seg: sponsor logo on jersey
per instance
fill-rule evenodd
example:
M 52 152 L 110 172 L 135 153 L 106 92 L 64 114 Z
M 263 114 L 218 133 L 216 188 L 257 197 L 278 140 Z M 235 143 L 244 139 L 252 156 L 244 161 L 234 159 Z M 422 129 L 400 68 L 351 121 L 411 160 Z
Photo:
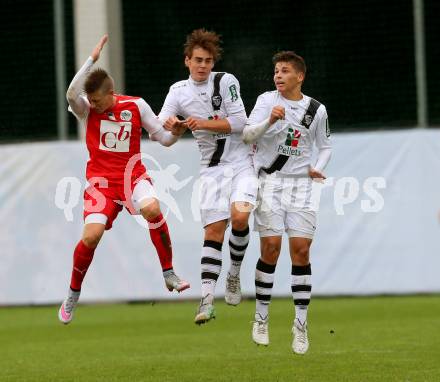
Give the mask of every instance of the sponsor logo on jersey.
M 209 115 L 208 120 L 218 120 L 219 118 L 219 116 L 217 115 L 213 115 L 215 116 L 210 116 Z
M 297 148 L 293 148 L 289 146 L 283 145 L 279 145 L 277 152 L 280 154 L 290 156 L 299 156 L 301 155 L 301 151 Z
M 301 136 L 301 132 L 299 130 L 295 129 L 295 130 L 291 127 L 289 127 L 288 130 L 286 139 L 284 145 L 282 144 L 281 143 L 278 147 L 278 153 L 285 155 L 292 156 L 299 156 L 301 155 L 301 151 L 297 148 Z
M 231 97 L 231 102 L 235 102 L 238 98 L 238 94 L 237 89 L 235 84 L 233 84 L 229 86 L 229 90 Z
M 106 151 L 119 152 L 129 152 L 130 146 L 130 139 L 132 126 L 130 122 L 119 123 L 105 120 L 102 119 L 100 127 L 100 142 L 99 149 Z
M 120 119 L 124 121 L 130 121 L 132 119 L 132 115 L 131 111 L 127 110 L 122 110 L 124 111 L 121 111 L 120 115 Z
M 285 143 L 285 145 L 293 147 L 297 147 L 301 136 L 301 132 L 299 130 L 295 129 L 294 131 L 292 127 L 289 127 Z

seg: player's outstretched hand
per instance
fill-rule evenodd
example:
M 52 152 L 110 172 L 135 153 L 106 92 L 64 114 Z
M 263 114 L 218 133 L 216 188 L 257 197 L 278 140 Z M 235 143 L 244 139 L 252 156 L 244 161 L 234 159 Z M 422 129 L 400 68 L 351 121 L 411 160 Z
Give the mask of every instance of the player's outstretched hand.
M 282 106 L 276 106 L 274 107 L 273 108 L 270 116 L 269 123 L 270 125 L 274 124 L 277 120 L 284 119 L 285 117 L 285 108 Z
M 321 172 L 317 170 L 313 169 L 315 168 L 310 168 L 309 171 L 309 176 L 315 181 L 320 183 L 324 183 L 325 178 L 326 179 L 325 175 Z
M 106 33 L 100 40 L 93 50 L 91 54 L 91 56 L 93 60 L 93 62 L 95 62 L 99 59 L 101 51 L 108 40 L 108 36 Z

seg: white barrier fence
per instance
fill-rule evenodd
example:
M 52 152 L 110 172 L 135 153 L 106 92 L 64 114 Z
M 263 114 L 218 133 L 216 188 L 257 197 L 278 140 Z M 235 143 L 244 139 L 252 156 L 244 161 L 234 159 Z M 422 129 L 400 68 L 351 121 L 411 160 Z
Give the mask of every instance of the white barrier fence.
M 334 155 L 326 171 L 328 178 L 322 190 L 317 232 L 312 249 L 313 294 L 318 295 L 350 295 L 440 292 L 440 177 L 440 130 L 413 129 L 398 131 L 340 134 L 333 135 Z M 38 304 L 58 302 L 64 298 L 69 283 L 73 250 L 80 237 L 82 229 L 82 196 L 85 185 L 85 165 L 88 157 L 85 145 L 77 142 L 4 145 L 0 148 L 0 304 Z M 155 182 L 170 229 L 174 250 L 174 265 L 177 272 L 193 285 L 178 298 L 198 298 L 200 293 L 200 252 L 203 238 L 195 182 L 198 178 L 199 156 L 195 142 L 189 138 L 167 149 L 154 142 L 145 142 L 142 146 L 146 164 Z M 82 301 L 139 300 L 170 299 L 178 297 L 165 289 L 158 259 L 143 222 L 124 211 L 118 217 L 111 231 L 105 232 L 83 286 Z M 245 295 L 254 296 L 254 272 L 259 253 L 259 238 L 253 231 L 242 270 L 242 288 Z M 290 295 L 290 262 L 287 247 L 285 242 L 276 272 L 274 295 Z M 229 262 L 228 244 L 223 247 L 223 270 L 217 288 L 218 295 L 224 295 L 224 278 Z

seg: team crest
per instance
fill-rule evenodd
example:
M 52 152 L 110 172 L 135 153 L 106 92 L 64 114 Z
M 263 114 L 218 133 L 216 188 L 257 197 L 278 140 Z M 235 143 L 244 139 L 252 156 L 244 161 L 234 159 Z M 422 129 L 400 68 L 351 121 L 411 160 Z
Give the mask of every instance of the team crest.
M 219 95 L 214 95 L 216 96 L 212 96 L 212 102 L 213 106 L 217 107 L 217 108 L 221 105 L 222 101 L 222 97 Z
M 132 113 L 128 110 L 124 110 L 122 111 L 121 111 L 120 115 L 120 119 L 124 121 L 130 121 L 132 117 Z
M 307 128 L 309 128 L 313 120 L 312 116 L 310 114 L 306 113 L 304 116 L 302 123 L 302 125 L 306 127 Z

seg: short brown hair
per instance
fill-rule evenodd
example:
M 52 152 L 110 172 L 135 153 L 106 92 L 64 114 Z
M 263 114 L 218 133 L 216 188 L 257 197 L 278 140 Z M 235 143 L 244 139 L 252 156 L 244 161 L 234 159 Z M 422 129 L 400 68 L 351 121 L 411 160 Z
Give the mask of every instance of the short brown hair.
M 304 75 L 306 74 L 306 70 L 307 70 L 305 62 L 303 58 L 292 51 L 280 51 L 273 56 L 272 61 L 275 66 L 278 62 L 286 62 L 291 63 L 294 68 L 298 71 L 304 73 Z
M 100 90 L 104 93 L 114 89 L 114 83 L 112 78 L 105 70 L 101 68 L 97 68 L 88 74 L 84 85 L 84 89 L 87 94 L 90 94 Z
M 206 50 L 213 55 L 214 61 L 218 61 L 221 57 L 222 49 L 220 46 L 221 40 L 221 36 L 213 31 L 208 31 L 203 28 L 201 29 L 197 29 L 188 35 L 187 36 L 186 41 L 184 45 L 184 55 L 190 58 L 192 57 L 193 50 L 198 47 L 202 48 Z

